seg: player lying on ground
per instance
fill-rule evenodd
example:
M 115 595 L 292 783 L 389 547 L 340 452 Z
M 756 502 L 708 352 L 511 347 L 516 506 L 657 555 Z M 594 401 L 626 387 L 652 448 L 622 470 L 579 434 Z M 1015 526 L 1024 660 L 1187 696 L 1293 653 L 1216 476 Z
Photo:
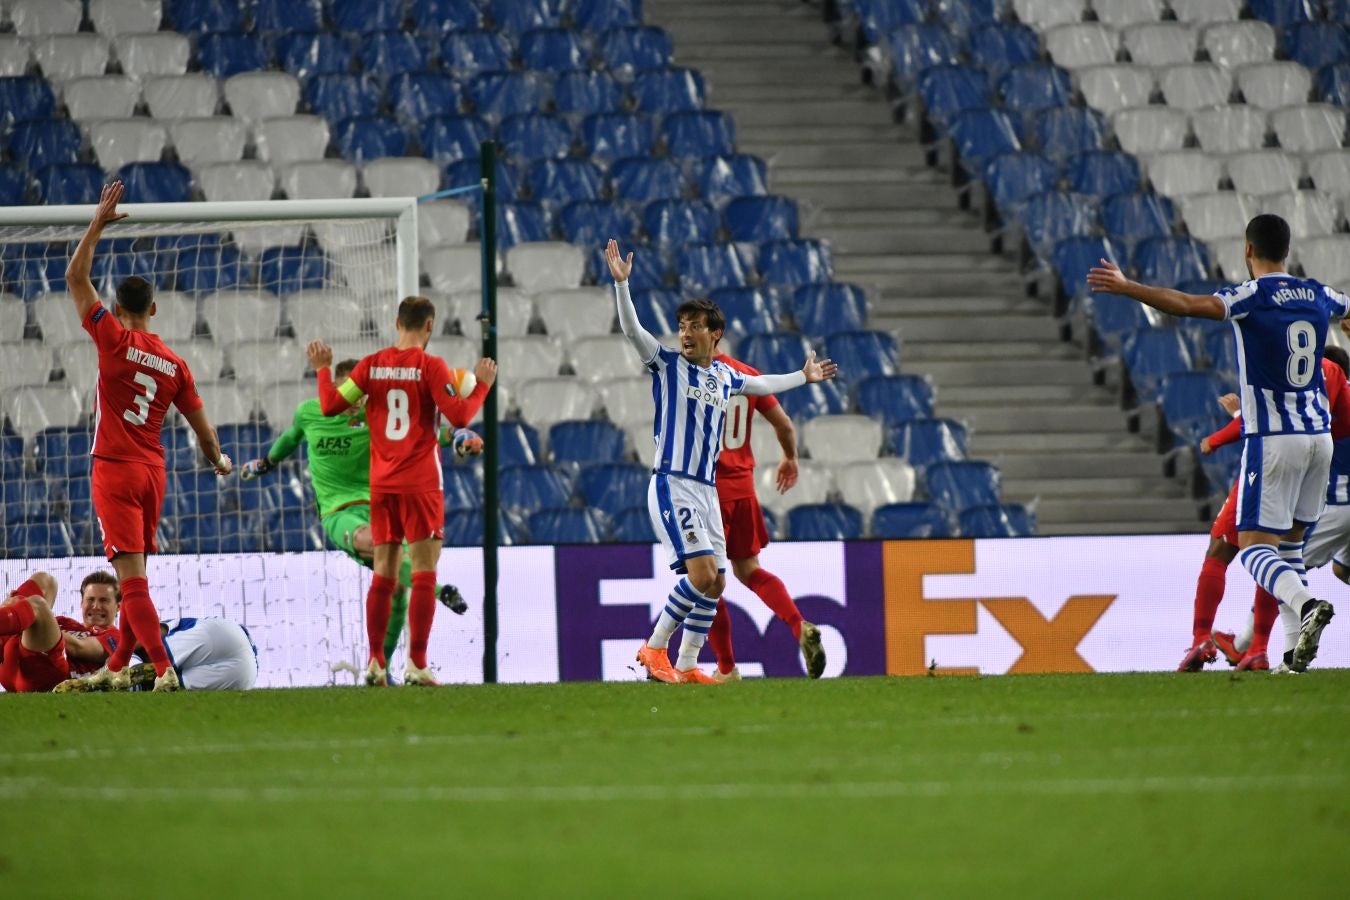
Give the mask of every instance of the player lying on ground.
M 182 618 L 161 623 L 161 635 L 183 687 L 189 690 L 249 690 L 256 682 L 258 671 L 257 650 L 246 627 L 223 618 Z M 153 683 L 154 673 L 152 664 L 144 663 L 128 667 L 133 686 L 146 687 Z M 70 679 L 55 686 L 56 693 L 79 693 L 102 689 L 79 679 Z
M 666 682 L 718 683 L 699 669 L 696 660 L 715 616 L 718 601 L 725 586 L 726 550 L 715 480 L 727 408 L 732 397 L 766 395 L 833 378 L 838 368 L 829 360 L 816 361 L 812 352 L 799 372 L 780 375 L 746 375 L 712 358 L 726 321 L 717 305 L 709 300 L 687 301 L 678 308 L 680 351 L 665 348 L 640 323 L 626 283 L 632 267 L 632 253 L 625 260 L 615 240 L 608 241 L 606 259 L 616 285 L 616 303 L 621 328 L 652 377 L 655 404 L 653 476 L 649 487 L 648 504 L 653 526 L 667 552 L 672 570 L 685 576 L 675 585 L 648 641 L 638 650 L 637 659 L 654 679 Z M 672 666 L 666 650 L 674 630 L 682 624 L 684 628 L 677 662 Z
M 244 481 L 267 474 L 296 451 L 303 442 L 308 444 L 308 470 L 323 528 L 330 542 L 363 567 L 373 568 L 374 548 L 370 533 L 370 437 L 364 409 L 364 399 L 333 416 L 324 416 L 316 397 L 301 402 L 296 408 L 290 428 L 280 434 L 264 457 L 241 465 L 240 476 Z M 405 621 L 408 602 L 406 592 L 412 588 L 412 560 L 404 544 L 405 557 L 399 568 L 384 645 L 385 658 L 391 657 Z M 467 429 L 452 430 L 444 427 L 438 434 L 441 447 L 451 443 L 459 456 L 481 453 L 482 439 Z M 465 613 L 467 605 L 454 585 L 439 585 L 434 589 L 440 602 L 459 615 Z M 344 380 L 357 365 L 357 360 L 343 360 L 334 367 L 335 380 Z M 451 372 L 460 381 L 460 372 Z
M 149 593 L 145 556 L 154 551 L 165 485 L 164 457 L 160 437 L 162 423 L 171 402 L 181 412 L 196 435 L 201 451 L 218 475 L 228 475 L 232 466 L 209 422 L 188 366 L 148 329 L 156 310 L 151 283 L 133 275 L 118 285 L 113 316 L 102 305 L 90 277 L 95 250 L 105 226 L 127 216 L 116 211 L 124 190 L 120 181 L 105 186 L 96 211 L 67 268 L 66 279 L 80 321 L 93 340 L 98 354 L 95 431 L 92 449 L 91 491 L 94 510 L 102 533 L 104 550 L 118 576 L 122 598 L 119 642 L 104 668 L 87 677 L 116 690 L 130 686 L 124 670 L 138 641 L 145 646 L 157 674 L 155 690 L 174 690 L 180 687 L 159 635 L 159 617 Z
M 444 497 L 438 438 L 438 410 L 457 428 L 466 427 L 480 409 L 497 374 L 495 361 L 481 358 L 473 371 L 477 383 L 467 397 L 458 396 L 451 371 L 443 360 L 424 351 L 434 331 L 435 306 L 428 298 L 413 296 L 401 301 L 396 318 L 397 343 L 361 359 L 340 387 L 335 387 L 328 368 L 332 362 L 332 349 L 318 340 L 306 347 L 310 363 L 318 372 L 318 391 L 322 415 L 335 416 L 365 396 L 369 398 L 365 408 L 370 431 L 370 528 L 374 549 L 374 574 L 367 596 L 366 619 L 369 655 L 365 679 L 368 685 L 387 685 L 387 659 L 384 644 L 405 537 L 412 565 L 409 611 L 409 661 L 404 680 L 413 685 L 437 685 L 426 661 L 427 646 L 435 612 L 435 578 L 444 532 Z
M 1299 672 L 1312 660 L 1321 632 L 1334 614 L 1330 603 L 1313 598 L 1307 589 L 1302 552 L 1306 531 L 1322 514 L 1332 454 L 1329 412 L 1321 364 L 1329 321 L 1350 315 L 1350 298 L 1313 280 L 1296 278 L 1284 271 L 1290 240 L 1289 224 L 1279 217 L 1263 213 L 1247 223 L 1244 252 L 1251 280 L 1213 295 L 1197 295 L 1132 282 L 1107 259 L 1088 273 L 1087 282 L 1094 291 L 1125 295 L 1171 315 L 1232 321 L 1237 348 L 1239 393 L 1243 420 L 1243 450 L 1237 507 L 1240 551 L 1237 558 L 1258 583 L 1299 616 L 1300 630 L 1290 667 Z
M 755 459 L 750 440 L 754 414 L 757 410 L 773 427 L 783 454 L 776 475 L 776 485 L 781 494 L 796 484 L 798 474 L 796 439 L 792 421 L 773 395 L 755 396 L 738 395 L 729 399 L 715 478 L 727 550 L 734 575 L 751 590 L 792 630 L 802 652 L 808 676 L 819 679 L 827 664 L 818 627 L 805 620 L 780 578 L 760 566 L 758 554 L 770 542 L 756 493 L 754 479 Z M 707 638 L 716 658 L 717 670 L 712 677 L 720 681 L 738 681 L 741 677 L 735 661 L 731 624 L 724 598 L 718 597 L 717 612 Z M 756 369 L 719 351 L 714 360 L 747 375 L 761 375 Z
M 0 687 L 9 692 L 46 692 L 74 674 L 96 671 L 116 647 L 119 632 L 114 626 L 119 596 L 117 579 L 107 572 L 93 572 L 81 583 L 81 606 L 84 624 L 52 613 L 58 587 L 55 577 L 39 571 L 10 593 L 0 607 Z M 155 671 L 150 667 L 152 682 Z

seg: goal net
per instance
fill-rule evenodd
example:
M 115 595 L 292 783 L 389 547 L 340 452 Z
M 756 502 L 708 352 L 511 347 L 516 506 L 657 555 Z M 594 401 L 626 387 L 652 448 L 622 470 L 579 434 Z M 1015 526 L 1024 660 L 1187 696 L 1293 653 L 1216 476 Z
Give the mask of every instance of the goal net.
M 224 449 L 237 464 L 265 455 L 276 436 L 291 424 L 297 405 L 318 393 L 304 353 L 304 342 L 320 337 L 334 346 L 334 361 L 359 357 L 391 343 L 396 306 L 403 296 L 419 292 L 416 201 L 405 199 L 124 205 L 130 217 L 107 228 L 91 270 L 96 288 L 107 303 L 120 280 L 136 274 L 155 285 L 156 309 L 150 328 L 188 363 Z M 307 470 L 305 446 L 267 476 L 245 482 L 235 475 L 220 480 L 205 466 L 192 433 L 175 409 L 165 420 L 166 493 L 157 539 L 161 555 L 150 562 L 151 592 L 163 617 L 223 615 L 246 624 L 260 650 L 267 652 L 271 684 L 312 684 L 326 679 L 330 663 L 364 663 L 363 601 L 369 573 L 333 550 L 324 538 Z M 3 263 L 0 329 L 6 363 L 0 370 L 3 411 L 4 576 L 11 586 L 39 564 L 59 576 L 64 592 L 57 612 L 78 617 L 74 587 L 92 569 L 107 567 L 90 499 L 89 455 L 97 353 L 78 321 L 63 278 L 66 265 L 94 207 L 35 207 L 0 211 L 0 259 Z M 465 366 L 468 338 L 440 337 L 431 349 Z M 468 679 L 479 671 L 475 653 L 446 650 L 439 660 L 463 659 Z

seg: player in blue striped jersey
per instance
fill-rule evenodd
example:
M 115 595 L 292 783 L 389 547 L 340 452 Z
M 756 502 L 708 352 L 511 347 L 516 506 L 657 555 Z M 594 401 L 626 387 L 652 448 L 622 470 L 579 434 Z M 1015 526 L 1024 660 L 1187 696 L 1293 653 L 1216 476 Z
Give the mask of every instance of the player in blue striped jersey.
M 650 637 L 636 656 L 654 679 L 670 682 L 717 683 L 698 669 L 696 662 L 716 612 L 717 602 L 725 586 L 726 553 L 715 475 L 728 402 L 735 395 L 763 396 L 834 377 L 838 368 L 829 360 L 816 361 L 812 352 L 799 372 L 780 375 L 746 375 L 712 358 L 726 323 L 718 305 L 708 300 L 687 301 L 678 308 L 680 350 L 665 348 L 640 323 L 626 283 L 632 266 L 632 252 L 624 259 L 614 239 L 606 247 L 607 261 L 615 282 L 619 325 L 652 377 L 654 407 L 652 477 L 647 501 L 654 528 L 671 559 L 671 569 L 683 576 L 671 593 Z M 677 662 L 672 667 L 667 650 L 673 631 L 683 623 L 684 628 Z
M 1329 413 L 1321 365 L 1329 321 L 1350 315 L 1350 298 L 1316 281 L 1294 277 L 1284 270 L 1290 242 L 1289 225 L 1279 216 L 1264 214 L 1250 220 L 1245 231 L 1245 256 L 1250 280 L 1212 295 L 1197 295 L 1134 283 L 1106 259 L 1086 279 L 1093 290 L 1127 296 L 1170 315 L 1231 321 L 1237 350 L 1239 393 L 1243 423 L 1243 447 L 1238 500 L 1239 560 L 1260 585 L 1300 615 L 1301 627 L 1290 668 L 1302 672 L 1315 654 L 1320 634 L 1334 612 L 1329 602 L 1314 600 L 1307 588 L 1302 552 L 1306 530 L 1321 516 L 1325 502 L 1332 451 Z

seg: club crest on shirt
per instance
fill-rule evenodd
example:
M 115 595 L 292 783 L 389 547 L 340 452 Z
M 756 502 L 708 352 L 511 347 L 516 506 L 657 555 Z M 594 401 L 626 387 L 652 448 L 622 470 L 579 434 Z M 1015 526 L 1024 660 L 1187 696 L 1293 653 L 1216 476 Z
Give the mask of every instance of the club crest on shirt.
M 686 542 L 691 543 L 697 543 L 697 536 L 695 532 L 691 530 L 687 532 L 685 536 Z

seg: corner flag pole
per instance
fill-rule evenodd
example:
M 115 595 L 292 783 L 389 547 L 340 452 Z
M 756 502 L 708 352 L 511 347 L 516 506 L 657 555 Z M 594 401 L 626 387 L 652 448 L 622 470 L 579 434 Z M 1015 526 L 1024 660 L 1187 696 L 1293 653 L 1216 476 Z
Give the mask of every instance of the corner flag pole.
M 483 679 L 486 684 L 497 682 L 499 511 L 498 504 L 499 438 L 499 390 L 492 390 L 487 396 L 484 408 L 484 444 L 483 624 L 484 630 Z M 495 173 L 496 147 L 492 141 L 480 144 L 482 199 L 481 204 L 482 310 L 479 318 L 482 332 L 482 357 L 497 359 L 497 333 Z

